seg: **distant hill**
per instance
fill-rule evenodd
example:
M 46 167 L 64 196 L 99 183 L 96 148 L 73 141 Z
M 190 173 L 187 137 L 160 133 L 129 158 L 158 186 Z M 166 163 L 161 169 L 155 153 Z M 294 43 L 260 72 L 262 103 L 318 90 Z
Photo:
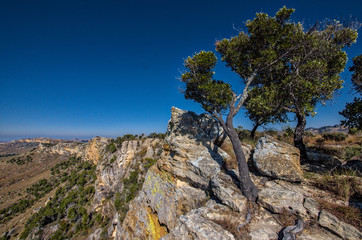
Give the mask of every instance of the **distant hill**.
M 10 141 L 13 143 L 68 143 L 75 142 L 84 143 L 88 142 L 88 140 L 80 139 L 74 138 L 76 139 L 57 139 L 41 137 L 37 137 L 35 138 L 28 138 L 16 140 Z
M 315 134 L 321 134 L 325 132 L 339 132 L 348 133 L 348 128 L 346 127 L 344 127 L 338 124 L 337 124 L 333 126 L 324 126 L 319 128 L 309 127 L 311 128 L 306 128 L 305 131 L 307 131 L 311 132 Z

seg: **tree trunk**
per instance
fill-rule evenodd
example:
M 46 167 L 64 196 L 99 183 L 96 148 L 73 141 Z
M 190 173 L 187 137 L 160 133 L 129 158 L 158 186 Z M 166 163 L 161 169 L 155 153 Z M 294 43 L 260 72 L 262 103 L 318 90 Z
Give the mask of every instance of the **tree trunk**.
M 238 165 L 239 173 L 239 178 L 241 190 L 244 196 L 250 201 L 255 202 L 258 195 L 258 190 L 252 181 L 250 177 L 250 175 L 246 159 L 243 151 L 241 145 L 238 135 L 235 129 L 233 128 L 232 123 L 229 123 L 225 132 L 226 132 L 230 139 L 233 147 L 234 153 L 235 153 Z
M 254 126 L 252 130 L 251 131 L 250 136 L 252 140 L 253 138 L 253 141 L 255 137 L 255 133 L 257 129 L 260 125 L 258 121 Z
M 308 159 L 305 145 L 303 141 L 303 137 L 306 124 L 306 118 L 304 114 L 296 113 L 298 122 L 297 125 L 295 129 L 294 138 L 294 144 L 300 151 L 301 162 L 302 161 L 307 161 Z

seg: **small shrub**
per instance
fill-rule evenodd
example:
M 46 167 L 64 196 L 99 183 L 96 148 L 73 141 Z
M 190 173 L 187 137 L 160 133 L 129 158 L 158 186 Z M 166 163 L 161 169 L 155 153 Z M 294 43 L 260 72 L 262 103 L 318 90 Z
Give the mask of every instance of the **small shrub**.
M 145 169 L 147 170 L 148 169 L 158 161 L 155 159 L 150 158 L 146 158 L 145 161 L 147 162 L 144 166 Z
M 327 173 L 317 179 L 314 184 L 315 185 L 319 188 L 325 190 L 335 193 L 337 196 L 341 196 L 344 200 L 349 200 L 350 197 L 355 194 L 359 194 L 359 184 L 358 179 L 354 176 L 339 175 L 338 173 L 331 174 Z
M 358 145 L 356 146 L 346 147 L 344 150 L 345 154 L 345 158 L 346 160 L 350 160 L 351 158 L 355 156 L 359 156 L 362 152 L 362 146 L 358 146 Z
M 339 142 L 344 141 L 347 137 L 347 135 L 341 132 L 325 132 L 327 133 L 323 133 L 322 136 L 325 140 L 330 140 Z
M 117 192 L 115 196 L 114 205 L 117 211 L 118 211 L 120 210 L 122 206 L 122 202 L 120 196 L 121 196 L 120 193 Z
M 110 161 L 111 165 L 112 164 L 116 161 L 116 155 L 115 157 L 114 155 Z
M 106 146 L 106 150 L 111 153 L 114 153 L 117 149 L 116 145 L 113 143 L 111 143 Z

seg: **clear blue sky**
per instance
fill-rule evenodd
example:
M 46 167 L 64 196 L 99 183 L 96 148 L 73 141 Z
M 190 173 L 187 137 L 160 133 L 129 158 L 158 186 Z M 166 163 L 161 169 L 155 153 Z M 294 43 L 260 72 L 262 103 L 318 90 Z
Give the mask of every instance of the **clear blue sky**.
M 118 136 L 129 133 L 165 132 L 170 115 L 170 108 L 173 106 L 202 113 L 202 109 L 195 103 L 185 99 L 178 89 L 183 85 L 177 80 L 183 67 L 183 59 L 199 50 L 214 50 L 214 42 L 219 39 L 230 37 L 238 33 L 233 27 L 242 27 L 245 21 L 254 17 L 256 12 L 262 11 L 272 15 L 284 5 L 297 9 L 292 18 L 308 25 L 326 18 L 348 18 L 350 14 L 362 21 L 362 4 L 357 0 L 335 1 L 249 1 L 199 1 L 195 0 L 189 1 L 118 1 L 114 0 L 94 1 L 87 0 L 57 1 L 0 0 L 0 140 L 40 136 L 65 138 L 69 137 Z M 346 80 L 345 87 L 335 99 L 325 107 L 318 109 L 318 116 L 307 120 L 307 126 L 321 126 L 339 123 L 340 117 L 338 113 L 353 96 L 350 92 L 350 74 L 347 70 L 342 76 Z M 216 78 L 231 82 L 235 90 L 242 89 L 237 77 L 220 63 L 216 70 Z M 362 52 L 362 38 L 347 51 L 350 59 Z M 241 125 L 245 128 L 251 128 L 251 123 L 240 112 L 235 121 L 235 126 Z

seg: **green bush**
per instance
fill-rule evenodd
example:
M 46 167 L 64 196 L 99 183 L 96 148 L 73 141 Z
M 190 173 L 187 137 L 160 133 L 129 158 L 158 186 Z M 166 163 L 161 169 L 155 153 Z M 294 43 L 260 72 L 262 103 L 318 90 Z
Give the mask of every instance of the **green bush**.
M 358 145 L 354 146 L 347 147 L 344 149 L 345 153 L 345 158 L 346 160 L 350 160 L 351 158 L 355 156 L 359 156 L 362 152 L 362 146 L 356 146 Z
M 111 143 L 106 146 L 106 150 L 109 152 L 114 153 L 117 149 L 116 145 L 113 143 Z
M 156 163 L 158 161 L 156 159 L 148 158 L 146 158 L 145 161 L 147 162 L 144 166 L 144 167 L 146 170 Z
M 322 137 L 326 140 L 339 141 L 337 142 L 343 141 L 347 138 L 347 134 L 345 134 L 341 132 L 327 132 L 322 134 Z

